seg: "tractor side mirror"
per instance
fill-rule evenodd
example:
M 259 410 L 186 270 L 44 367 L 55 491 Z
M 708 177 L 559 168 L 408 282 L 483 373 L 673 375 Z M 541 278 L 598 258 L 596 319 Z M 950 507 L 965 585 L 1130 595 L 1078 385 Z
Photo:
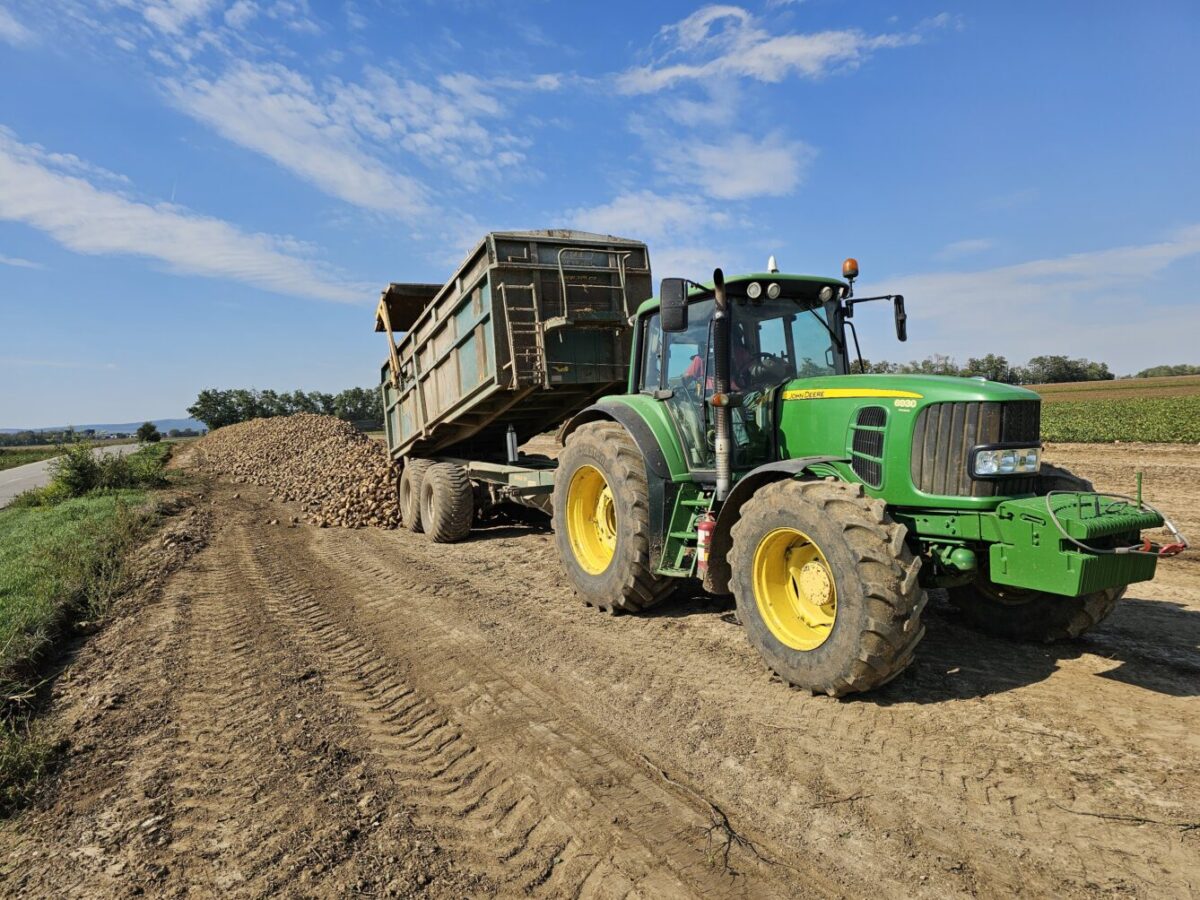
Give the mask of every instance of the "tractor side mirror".
M 669 333 L 675 333 L 684 331 L 688 328 L 687 280 L 682 278 L 664 278 L 661 283 L 659 296 L 660 300 L 661 325 L 664 332 Z
M 904 343 L 907 339 L 907 330 L 906 326 L 907 316 L 905 310 L 903 295 L 896 295 L 894 299 L 894 310 L 896 334 L 898 340 Z

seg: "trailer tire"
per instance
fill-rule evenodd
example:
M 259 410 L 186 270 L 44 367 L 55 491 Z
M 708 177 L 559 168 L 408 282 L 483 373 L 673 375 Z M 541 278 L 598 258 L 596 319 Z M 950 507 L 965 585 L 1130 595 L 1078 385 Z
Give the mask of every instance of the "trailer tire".
M 398 485 L 398 499 L 403 523 L 414 532 L 419 533 L 423 530 L 420 513 L 421 484 L 425 473 L 434 463 L 429 460 L 414 458 L 405 458 Z
M 1076 597 L 1070 597 L 994 584 L 981 573 L 972 584 L 949 589 L 947 593 L 952 604 L 957 607 L 970 627 L 990 635 L 1016 641 L 1046 643 L 1077 638 L 1107 618 L 1125 593 L 1126 587 L 1116 587 Z M 1037 494 L 1044 495 L 1051 491 L 1093 492 L 1094 484 L 1064 468 L 1043 464 L 1037 479 Z
M 925 630 L 920 619 L 928 597 L 917 581 L 921 563 L 905 543 L 907 528 L 891 519 L 882 500 L 866 498 L 861 485 L 827 479 L 822 481 L 789 479 L 764 485 L 746 502 L 732 531 L 731 586 L 748 640 L 778 677 L 795 686 L 836 697 L 879 687 L 897 676 L 910 664 Z
M 636 612 L 653 607 L 675 590 L 676 579 L 655 575 L 650 554 L 649 492 L 644 458 L 633 439 L 622 425 L 608 420 L 585 423 L 569 436 L 559 461 L 553 496 L 553 522 L 556 546 L 565 571 L 584 603 L 607 612 Z
M 435 543 L 455 543 L 469 536 L 474 514 L 474 500 L 470 480 L 465 469 L 451 463 L 437 463 L 428 467 L 423 476 L 421 486 L 420 522 L 423 529 Z

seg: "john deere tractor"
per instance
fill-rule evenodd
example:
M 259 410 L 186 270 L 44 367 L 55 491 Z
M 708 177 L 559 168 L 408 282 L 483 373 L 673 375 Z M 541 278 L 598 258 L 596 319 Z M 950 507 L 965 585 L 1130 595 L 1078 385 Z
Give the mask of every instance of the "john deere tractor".
M 565 444 L 552 477 L 555 537 L 566 571 L 585 601 L 604 610 L 638 612 L 663 601 L 683 579 L 698 578 L 709 592 L 732 593 L 749 641 L 778 675 L 793 685 L 836 696 L 881 686 L 906 669 L 923 635 L 922 615 L 929 589 L 943 588 L 971 625 L 1006 638 L 1047 641 L 1077 637 L 1109 615 L 1129 584 L 1153 578 L 1158 557 L 1186 547 L 1182 537 L 1163 547 L 1142 539 L 1141 531 L 1164 526 L 1164 518 L 1137 498 L 1096 494 L 1088 481 L 1041 461 L 1040 397 L 1029 390 L 976 378 L 851 374 L 857 343 L 852 321 L 857 304 L 876 299 L 892 302 L 898 340 L 907 339 L 903 297 L 854 297 L 857 263 L 848 259 L 840 279 L 764 272 L 698 283 L 671 277 L 635 313 L 627 392 L 605 397 L 563 423 L 558 435 Z

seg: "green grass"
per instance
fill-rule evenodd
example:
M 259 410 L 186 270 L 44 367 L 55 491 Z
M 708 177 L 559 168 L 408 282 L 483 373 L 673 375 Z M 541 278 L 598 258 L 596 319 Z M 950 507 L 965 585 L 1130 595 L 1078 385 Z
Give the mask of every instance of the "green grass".
M 1105 442 L 1200 443 L 1200 395 L 1175 397 L 1144 397 L 1110 400 L 1064 401 L 1044 404 L 1042 411 L 1042 435 L 1046 441 L 1096 443 Z
M 60 454 L 61 450 L 57 447 L 23 448 L 0 448 L 0 471 L 48 459 Z
M 163 484 L 162 469 L 170 455 L 170 446 L 152 445 L 130 456 L 126 464 L 92 470 L 90 452 L 67 453 L 57 467 L 57 479 L 45 488 L 22 495 L 19 501 L 0 511 L 0 692 L 0 816 L 26 800 L 53 760 L 53 746 L 30 732 L 31 719 L 38 707 L 44 666 L 75 623 L 103 618 L 112 602 L 126 586 L 126 557 L 149 533 L 156 520 L 150 487 Z M 109 488 L 87 483 L 75 466 L 83 466 L 83 475 L 95 475 L 99 484 L 118 483 L 128 486 Z

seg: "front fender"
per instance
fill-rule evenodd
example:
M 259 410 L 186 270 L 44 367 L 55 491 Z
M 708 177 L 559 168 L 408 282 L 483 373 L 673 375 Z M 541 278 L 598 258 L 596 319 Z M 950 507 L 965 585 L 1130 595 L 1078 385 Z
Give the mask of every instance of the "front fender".
M 720 509 L 715 530 L 711 539 L 709 563 L 703 587 L 711 593 L 724 594 L 729 592 L 729 582 L 732 573 L 728 563 L 728 554 L 732 545 L 732 528 L 740 517 L 741 509 L 756 491 L 765 484 L 798 476 L 815 464 L 838 461 L 839 457 L 816 456 L 794 458 L 764 464 L 743 475 L 736 483 Z

